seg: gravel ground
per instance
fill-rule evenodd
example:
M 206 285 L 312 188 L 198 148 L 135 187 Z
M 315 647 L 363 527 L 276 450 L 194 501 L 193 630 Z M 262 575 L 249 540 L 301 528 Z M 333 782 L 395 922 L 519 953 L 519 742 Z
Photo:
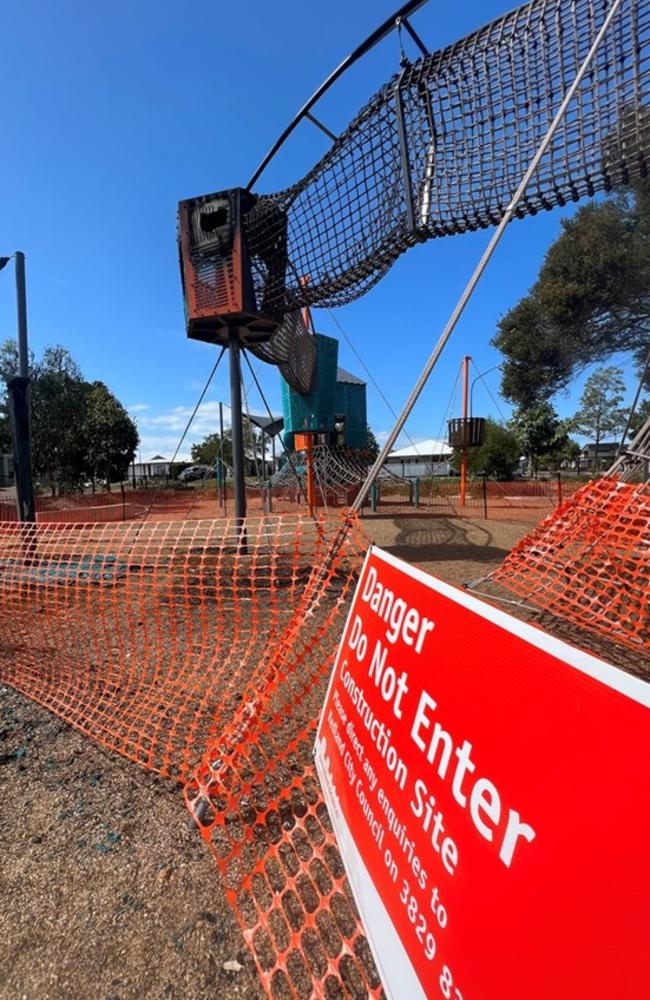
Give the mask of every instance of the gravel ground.
M 178 788 L 99 748 L 64 723 L 8 688 L 0 689 L 0 1000 L 225 1000 L 261 997 L 254 965 L 223 893 L 218 872 L 197 834 L 190 828 Z M 527 529 L 521 524 L 427 517 L 414 514 L 394 519 L 377 516 L 364 522 L 375 543 L 457 585 L 481 576 L 496 566 Z M 627 668 L 641 673 L 649 667 L 624 648 L 601 640 L 592 640 L 540 613 L 520 611 L 521 615 Z

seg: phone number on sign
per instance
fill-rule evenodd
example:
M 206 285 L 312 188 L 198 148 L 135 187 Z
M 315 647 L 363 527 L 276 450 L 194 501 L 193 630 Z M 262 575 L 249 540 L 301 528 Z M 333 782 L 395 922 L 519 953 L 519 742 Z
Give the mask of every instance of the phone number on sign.
M 429 960 L 433 960 L 436 953 L 436 941 L 434 935 L 428 928 L 426 916 L 420 910 L 416 897 L 411 893 L 409 883 L 403 879 L 402 889 L 399 897 L 406 910 L 410 922 L 414 925 L 416 937 L 423 947 L 425 956 Z M 461 992 L 455 985 L 452 974 L 447 965 L 443 965 L 438 982 L 441 993 L 448 1000 L 464 1000 Z

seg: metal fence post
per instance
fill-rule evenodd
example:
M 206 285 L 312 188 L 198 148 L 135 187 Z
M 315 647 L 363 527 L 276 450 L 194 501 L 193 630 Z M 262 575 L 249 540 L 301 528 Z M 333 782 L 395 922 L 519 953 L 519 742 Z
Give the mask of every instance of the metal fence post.
M 484 515 L 484 519 L 488 519 L 488 510 L 487 487 L 487 474 L 483 474 L 483 493 Z

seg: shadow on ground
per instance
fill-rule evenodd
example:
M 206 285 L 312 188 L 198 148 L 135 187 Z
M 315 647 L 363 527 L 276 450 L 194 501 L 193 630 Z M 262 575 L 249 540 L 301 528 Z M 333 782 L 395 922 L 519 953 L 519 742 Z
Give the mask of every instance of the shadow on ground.
M 424 517 L 420 515 L 381 519 L 375 518 L 364 521 L 364 527 L 374 543 L 397 557 L 457 584 L 461 584 L 488 572 L 501 563 L 513 546 L 527 531 L 526 525 L 506 522 L 486 522 L 459 518 Z

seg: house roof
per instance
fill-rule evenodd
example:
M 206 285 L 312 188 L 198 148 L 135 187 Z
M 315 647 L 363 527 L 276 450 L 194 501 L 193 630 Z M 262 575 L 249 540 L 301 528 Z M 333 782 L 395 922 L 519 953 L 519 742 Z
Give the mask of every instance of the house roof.
M 601 441 L 598 446 L 599 452 L 612 451 L 617 450 L 620 442 L 616 441 Z M 582 454 L 595 452 L 596 446 L 594 442 L 587 442 L 582 448 Z
M 337 367 L 337 377 L 336 379 L 338 383 L 344 383 L 364 386 L 367 384 L 362 380 L 341 367 Z
M 276 416 L 272 417 L 260 415 L 242 413 L 244 421 L 250 417 L 250 421 L 256 426 L 264 431 L 268 435 L 274 436 L 280 432 L 284 426 L 284 421 L 282 416 Z
M 427 458 L 435 456 L 443 456 L 447 457 L 452 455 L 453 450 L 446 441 L 435 439 L 427 439 L 416 444 L 412 445 L 393 451 L 389 454 L 388 459 L 398 459 Z

